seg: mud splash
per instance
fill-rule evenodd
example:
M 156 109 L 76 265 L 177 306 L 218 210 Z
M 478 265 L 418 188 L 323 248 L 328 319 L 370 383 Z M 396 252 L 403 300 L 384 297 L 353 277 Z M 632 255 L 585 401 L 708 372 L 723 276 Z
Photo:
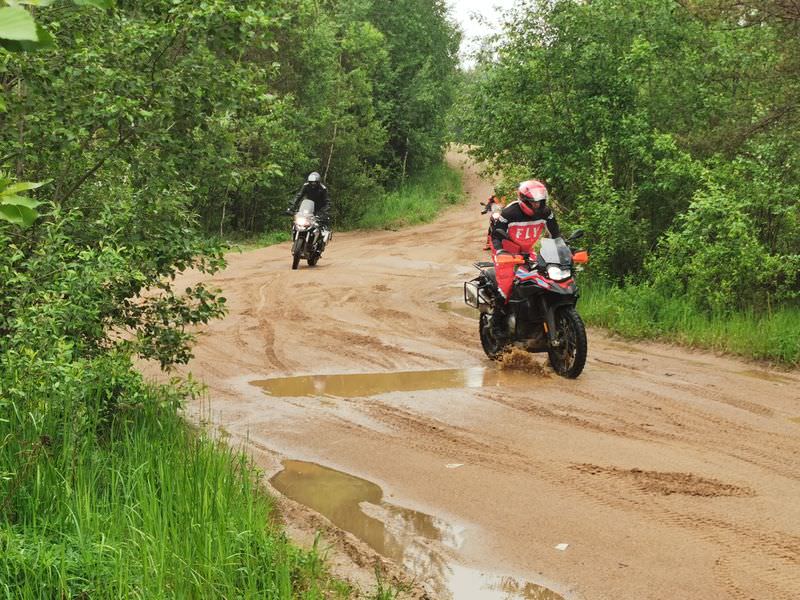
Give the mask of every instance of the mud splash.
M 447 549 L 458 549 L 464 541 L 464 529 L 427 514 L 398 506 L 385 501 L 380 487 L 369 481 L 313 463 L 286 459 L 283 463 L 284 469 L 271 478 L 272 485 L 286 496 L 324 515 L 338 527 L 351 533 L 365 542 L 378 553 L 402 565 L 413 574 L 415 578 L 438 597 L 451 600 L 562 600 L 561 596 L 544 587 L 514 578 L 487 574 L 455 563 L 447 557 Z
M 279 397 L 326 397 L 349 398 L 367 397 L 394 392 L 409 392 L 440 389 L 495 387 L 507 386 L 512 387 L 530 385 L 530 374 L 541 374 L 534 369 L 505 370 L 493 368 L 474 367 L 465 369 L 456 369 L 324 375 L 311 375 L 251 381 L 251 384 L 260 387 L 269 395 Z
M 503 354 L 498 363 L 500 370 L 516 371 L 537 376 L 549 376 L 549 368 L 537 359 L 536 355 L 516 347 L 512 347 L 511 349 Z

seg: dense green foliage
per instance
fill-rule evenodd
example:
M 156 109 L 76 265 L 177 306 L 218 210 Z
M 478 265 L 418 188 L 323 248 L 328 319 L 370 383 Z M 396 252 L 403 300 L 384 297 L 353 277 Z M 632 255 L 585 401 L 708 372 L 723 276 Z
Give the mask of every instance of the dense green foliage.
M 179 416 L 178 405 L 193 392 L 177 383 L 157 388 L 145 385 L 132 366 L 136 357 L 158 361 L 163 368 L 190 360 L 190 327 L 224 314 L 224 298 L 202 285 L 175 290 L 175 275 L 191 269 L 210 274 L 223 266 L 222 248 L 207 241 L 209 232 L 254 231 L 286 227 L 278 215 L 310 169 L 324 172 L 342 221 L 353 223 L 367 201 L 440 162 L 445 141 L 443 119 L 451 94 L 458 34 L 446 20 L 442 0 L 267 0 L 255 1 L 0 0 L 0 589 L 7 597 L 207 597 L 330 598 L 348 591 L 325 575 L 318 554 L 295 551 L 269 523 L 269 503 L 258 491 L 251 466 L 188 429 Z M 391 597 L 392 591 L 379 587 L 378 597 Z
M 670 0 L 600 0 L 592 2 L 524 0 L 510 17 L 503 35 L 495 39 L 468 78 L 455 123 L 464 141 L 475 145 L 475 156 L 487 160 L 511 180 L 536 177 L 546 180 L 564 222 L 587 229 L 592 256 L 591 275 L 613 284 L 648 283 L 664 298 L 683 296 L 696 308 L 719 313 L 738 309 L 761 312 L 780 304 L 796 305 L 800 292 L 800 90 L 800 16 L 784 3 L 766 0 L 738 3 L 696 1 L 687 7 Z
M 439 162 L 445 141 L 444 119 L 451 96 L 459 35 L 447 20 L 443 0 L 405 0 L 388 3 L 369 0 L 287 0 L 183 2 L 147 1 L 119 2 L 113 11 L 84 10 L 62 3 L 37 13 L 37 19 L 55 38 L 53 47 L 33 53 L 0 55 L 0 80 L 3 102 L 0 112 L 0 157 L 19 179 L 52 180 L 47 196 L 62 208 L 102 206 L 118 186 L 148 191 L 152 195 L 182 194 L 208 231 L 257 231 L 286 227 L 279 214 L 310 170 L 323 173 L 337 207 L 338 221 L 350 223 L 363 198 L 377 196 L 407 175 Z

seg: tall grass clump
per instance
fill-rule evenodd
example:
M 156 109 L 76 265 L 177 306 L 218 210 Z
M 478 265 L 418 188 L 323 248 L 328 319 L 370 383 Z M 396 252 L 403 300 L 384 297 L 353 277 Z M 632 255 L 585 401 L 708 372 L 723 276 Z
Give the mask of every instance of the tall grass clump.
M 800 308 L 790 305 L 780 307 L 759 313 L 742 310 L 712 311 L 698 307 L 687 297 L 671 297 L 648 285 L 618 287 L 592 281 L 582 292 L 580 310 L 588 324 L 604 327 L 617 334 L 632 338 L 663 339 L 695 347 L 701 347 L 790 366 L 800 366 Z
M 363 211 L 352 225 L 357 228 L 374 229 L 392 229 L 429 222 L 436 218 L 444 208 L 460 201 L 463 196 L 463 187 L 460 173 L 446 165 L 441 163 L 407 179 L 398 189 L 380 197 L 367 199 L 363 203 Z
M 0 392 L 4 418 L 0 423 L 0 594 L 13 598 L 106 597 L 143 598 L 305 598 L 344 597 L 346 587 L 327 576 L 320 553 L 294 548 L 274 525 L 270 500 L 259 487 L 258 471 L 241 455 L 188 428 L 176 410 L 188 389 L 146 385 L 124 357 L 114 356 L 69 363 L 53 360 L 42 363 L 31 354 L 4 362 Z

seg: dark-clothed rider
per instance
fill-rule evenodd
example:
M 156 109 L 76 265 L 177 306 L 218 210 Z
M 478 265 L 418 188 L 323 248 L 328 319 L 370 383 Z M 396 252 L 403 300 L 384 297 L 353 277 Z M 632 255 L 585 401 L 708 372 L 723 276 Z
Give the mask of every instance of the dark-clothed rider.
M 331 204 L 328 189 L 322 184 L 320 174 L 316 172 L 312 172 L 295 197 L 291 206 L 286 210 L 287 214 L 293 214 L 298 211 L 299 206 L 303 199 L 308 199 L 313 201 L 315 205 L 315 215 L 318 219 L 321 225 L 326 228 L 329 226 Z
M 546 227 L 551 237 L 555 238 L 560 237 L 560 229 L 552 211 L 546 204 L 548 193 L 544 184 L 537 180 L 529 180 L 519 184 L 517 201 L 510 204 L 502 211 L 492 230 L 493 257 L 498 288 L 504 300 L 496 304 L 492 321 L 495 334 L 502 335 L 506 320 L 508 299 L 511 293 L 516 267 L 514 257 L 532 254 L 534 246 L 542 235 Z

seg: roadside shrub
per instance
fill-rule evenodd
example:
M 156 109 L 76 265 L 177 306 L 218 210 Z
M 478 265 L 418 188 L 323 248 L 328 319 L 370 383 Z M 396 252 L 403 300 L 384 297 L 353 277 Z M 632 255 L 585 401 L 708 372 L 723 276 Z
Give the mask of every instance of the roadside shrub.
M 579 199 L 577 213 L 579 226 L 587 231 L 586 243 L 591 251 L 592 276 L 611 282 L 621 282 L 627 274 L 637 271 L 640 267 L 646 244 L 644 224 L 637 215 L 636 195 L 630 191 L 620 191 L 613 186 L 613 168 L 607 160 L 608 146 L 603 142 L 595 146 L 593 153 L 593 168 L 583 194 Z
M 757 238 L 753 221 L 741 199 L 714 183 L 709 183 L 707 188 L 696 193 L 686 213 L 678 216 L 676 228 L 665 235 L 657 252 L 646 263 L 646 272 L 659 290 L 672 295 L 687 295 L 698 307 L 717 311 L 748 307 L 766 307 L 769 293 L 778 294 L 778 300 L 786 299 L 774 282 L 797 266 L 796 258 L 770 254 Z

